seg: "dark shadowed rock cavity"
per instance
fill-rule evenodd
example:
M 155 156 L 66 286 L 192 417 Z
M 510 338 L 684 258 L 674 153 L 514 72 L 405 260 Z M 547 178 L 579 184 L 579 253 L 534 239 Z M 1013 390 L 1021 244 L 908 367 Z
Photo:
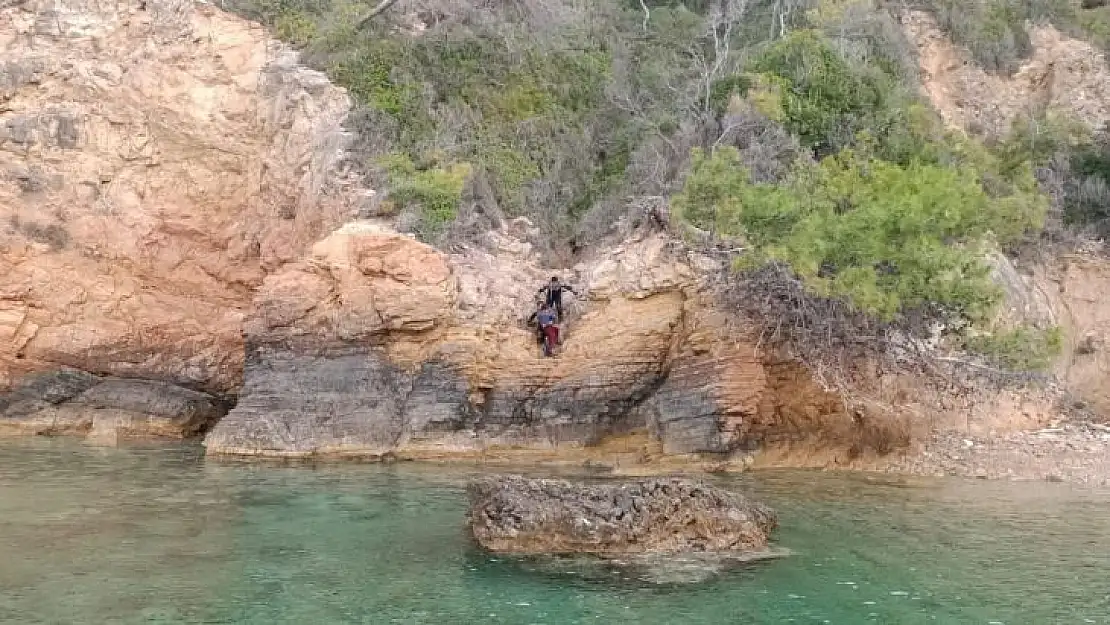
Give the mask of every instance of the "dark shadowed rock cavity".
M 126 436 L 184 438 L 202 434 L 227 411 L 224 402 L 214 396 L 161 381 L 102 377 L 72 368 L 25 375 L 10 391 L 0 392 L 0 434 L 87 434 L 92 431 L 112 432 Z

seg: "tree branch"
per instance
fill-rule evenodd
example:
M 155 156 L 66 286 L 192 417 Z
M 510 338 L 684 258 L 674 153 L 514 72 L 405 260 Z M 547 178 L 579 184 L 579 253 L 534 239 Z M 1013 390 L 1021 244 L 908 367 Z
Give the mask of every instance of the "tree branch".
M 356 24 L 356 30 L 361 29 L 366 26 L 366 24 L 387 10 L 397 2 L 397 0 L 381 0 L 370 12 L 358 20 Z
M 646 33 L 648 29 L 648 26 L 650 18 L 650 11 L 647 5 L 645 0 L 640 0 L 640 4 L 644 14 L 642 25 L 642 30 Z

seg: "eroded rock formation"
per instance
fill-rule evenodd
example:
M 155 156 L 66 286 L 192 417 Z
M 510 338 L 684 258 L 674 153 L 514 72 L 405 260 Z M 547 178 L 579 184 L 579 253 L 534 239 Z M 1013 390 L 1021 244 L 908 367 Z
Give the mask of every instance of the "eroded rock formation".
M 903 17 L 903 26 L 909 38 L 917 47 L 923 90 L 949 125 L 995 136 L 1006 135 L 1015 119 L 1041 107 L 1064 112 L 1093 128 L 1100 128 L 1110 120 L 1110 71 L 1104 54 L 1089 43 L 1068 37 L 1048 24 L 1034 25 L 1029 33 L 1034 53 L 1012 77 L 989 73 L 974 63 L 967 52 L 955 46 L 938 26 L 932 16 L 922 11 L 907 11 Z
M 21 378 L 12 390 L 0 397 L 0 434 L 71 434 L 92 435 L 110 440 L 120 436 L 153 436 L 171 438 L 185 438 L 202 433 L 226 412 L 226 406 L 209 394 L 162 382 L 96 376 L 80 370 L 62 369 L 54 371 L 30 374 Z
M 754 552 L 767 550 L 770 533 L 778 525 L 774 511 L 739 494 L 704 484 L 680 479 L 652 480 L 626 483 L 576 484 L 561 480 L 529 479 L 517 476 L 485 477 L 468 485 L 470 504 L 468 519 L 471 531 L 478 544 L 489 551 L 524 554 L 589 554 L 605 556 L 652 553 L 723 552 Z
M 268 40 L 261 28 L 206 5 L 174 0 L 127 1 L 109 4 L 80 0 L 30 0 L 0 4 L 0 273 L 0 394 L 9 389 L 22 397 L 38 386 L 20 381 L 26 376 L 73 369 L 111 378 L 140 378 L 168 385 L 166 393 L 205 392 L 213 397 L 235 392 L 242 380 L 242 320 L 252 292 L 272 268 L 303 255 L 306 245 L 345 219 L 360 195 L 346 189 L 341 156 L 345 136 L 340 127 L 348 108 L 347 96 L 318 73 L 296 65 L 294 54 Z M 0 415 L 27 424 L 53 422 L 57 414 L 25 414 L 28 403 L 14 413 L 10 400 Z
M 309 258 L 265 279 L 245 326 L 248 345 L 245 386 L 238 405 L 205 439 L 210 453 L 291 456 L 330 455 L 432 457 L 481 454 L 508 449 L 546 450 L 588 447 L 611 437 L 639 433 L 660 442 L 662 454 L 726 453 L 766 443 L 818 439 L 842 448 L 868 448 L 876 430 L 904 428 L 900 414 L 869 421 L 846 411 L 844 401 L 820 388 L 799 363 L 779 362 L 760 347 L 751 327 L 719 307 L 705 278 L 720 271 L 714 260 L 689 251 L 663 232 L 646 232 L 579 265 L 571 281 L 586 298 L 572 304 L 560 357 L 541 358 L 531 331 L 524 324 L 535 288 L 547 278 L 521 235 L 529 227 L 517 221 L 494 235 L 494 244 L 448 256 L 412 239 L 371 224 L 350 223 L 317 244 Z

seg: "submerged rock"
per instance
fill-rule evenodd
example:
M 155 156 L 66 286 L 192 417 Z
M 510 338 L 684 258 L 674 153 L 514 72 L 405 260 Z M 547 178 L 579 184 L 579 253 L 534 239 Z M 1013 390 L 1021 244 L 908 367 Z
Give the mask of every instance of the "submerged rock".
M 588 554 L 564 555 L 528 554 L 507 557 L 506 561 L 525 573 L 611 584 L 627 584 L 639 587 L 695 584 L 704 582 L 739 567 L 748 566 L 766 560 L 791 556 L 789 549 L 773 547 L 765 550 L 745 552 L 740 551 L 669 553 L 648 553 L 600 557 Z
M 518 476 L 496 476 L 477 480 L 468 485 L 470 528 L 479 545 L 493 552 L 528 554 L 589 554 L 612 557 L 638 554 L 721 553 L 767 552 L 769 533 L 777 526 L 777 517 L 771 509 L 735 493 L 695 481 L 680 479 L 657 479 L 620 483 L 587 484 L 548 479 L 530 479 Z

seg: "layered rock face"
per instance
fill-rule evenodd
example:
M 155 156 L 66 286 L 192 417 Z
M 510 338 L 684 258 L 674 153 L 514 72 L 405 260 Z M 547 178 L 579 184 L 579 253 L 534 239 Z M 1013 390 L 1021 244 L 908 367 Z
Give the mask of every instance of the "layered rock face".
M 110 440 L 120 436 L 154 436 L 170 438 L 185 438 L 202 433 L 226 412 L 226 406 L 208 394 L 161 382 L 100 377 L 79 370 L 63 369 L 24 376 L 12 390 L 0 398 L 0 434 L 82 434 Z
M 303 254 L 307 244 L 346 218 L 360 194 L 344 191 L 341 123 L 349 106 L 346 96 L 320 74 L 295 65 L 295 55 L 268 41 L 262 29 L 210 7 L 177 0 L 126 1 L 110 4 L 73 0 L 28 0 L 0 4 L 0 273 L 0 394 L 11 392 L 14 398 L 0 399 L 0 417 L 24 424 L 53 422 L 60 407 L 76 411 L 84 400 L 38 397 L 53 407 L 44 414 L 27 413 L 26 396 L 39 388 L 38 375 L 66 377 L 71 368 L 109 381 L 124 378 L 157 381 L 172 397 L 202 391 L 212 397 L 235 392 L 242 379 L 242 321 L 252 293 L 269 270 Z M 136 407 L 126 391 L 114 407 L 127 412 Z M 96 401 L 108 406 L 118 394 L 106 394 Z M 188 420 L 189 408 L 177 416 Z
M 471 531 L 478 544 L 489 551 L 524 554 L 591 554 L 605 556 L 653 553 L 753 552 L 767 550 L 770 533 L 778 525 L 774 511 L 736 493 L 695 482 L 678 479 L 654 480 L 617 484 L 574 484 L 567 481 L 506 476 L 484 478 L 468 485 L 470 505 L 468 520 Z
M 535 290 L 547 277 L 513 229 L 527 230 L 526 224 L 509 225 L 488 248 L 447 256 L 410 238 L 373 225 L 351 223 L 315 245 L 309 258 L 265 279 L 246 327 L 248 350 L 244 389 L 237 407 L 206 437 L 209 453 L 290 456 L 332 455 L 430 457 L 481 454 L 493 451 L 583 448 L 616 436 L 639 432 L 660 443 L 662 453 L 727 452 L 764 443 L 830 436 L 849 446 L 865 438 L 871 426 L 844 412 L 844 402 L 819 388 L 798 364 L 777 364 L 760 349 L 749 327 L 720 310 L 700 277 L 712 273 L 714 261 L 687 251 L 664 233 L 646 233 L 577 267 L 573 282 L 584 297 L 569 303 L 564 342 L 558 358 L 542 358 L 533 334 L 524 324 Z

